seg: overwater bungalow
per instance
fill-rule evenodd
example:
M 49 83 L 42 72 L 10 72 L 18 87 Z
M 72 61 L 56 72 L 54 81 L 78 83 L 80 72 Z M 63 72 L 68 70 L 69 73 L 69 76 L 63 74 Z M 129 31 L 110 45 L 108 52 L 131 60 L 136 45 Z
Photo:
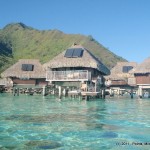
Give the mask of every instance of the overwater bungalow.
M 46 81 L 48 81 L 57 85 L 61 87 L 69 88 L 71 90 L 76 90 L 84 92 L 88 93 L 89 92 L 93 93 L 93 94 L 100 91 L 100 88 L 104 86 L 104 80 L 103 76 L 109 74 L 110 72 L 108 68 L 96 57 L 88 50 L 82 46 L 80 45 L 75 44 L 69 48 L 55 57 L 50 61 L 46 63 L 43 65 L 46 70 Z
M 142 63 L 138 65 L 134 72 L 134 75 L 136 79 L 136 83 L 138 87 L 138 95 L 140 98 L 144 97 L 145 94 L 147 94 L 147 95 L 150 99 L 150 57 L 146 59 L 142 62 Z
M 14 88 L 14 90 L 19 89 L 17 88 L 22 89 L 22 88 L 27 90 L 24 92 L 29 92 L 28 89 L 35 88 L 41 88 L 46 86 L 47 84 L 46 80 L 45 82 L 46 77 L 46 73 L 38 59 L 20 59 L 18 62 L 6 70 L 1 74 L 2 77 L 7 79 L 11 79 L 12 83 L 12 85 Z
M 136 87 L 136 83 L 135 78 L 133 73 L 130 73 L 131 70 L 134 70 L 137 65 L 137 63 L 133 62 L 118 62 L 111 70 L 111 74 L 108 76 L 106 76 L 106 85 L 108 88 L 110 96 L 113 96 L 114 94 L 119 95 L 123 95 L 124 93 L 128 93 L 133 94 L 133 88 Z M 132 97 L 134 96 L 132 95 L 131 95 Z

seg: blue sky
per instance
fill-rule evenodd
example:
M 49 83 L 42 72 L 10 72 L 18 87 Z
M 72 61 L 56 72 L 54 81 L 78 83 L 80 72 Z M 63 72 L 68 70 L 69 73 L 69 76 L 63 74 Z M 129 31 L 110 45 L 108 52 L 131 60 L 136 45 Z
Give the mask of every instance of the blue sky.
M 0 0 L 0 7 L 1 5 L 0 14 L 0 26 L 1 30 L 6 24 L 11 23 L 22 22 L 27 25 L 41 30 L 57 29 L 69 34 L 71 33 L 76 34 L 92 35 L 96 40 L 111 51 L 120 56 L 130 61 L 142 62 L 145 58 L 150 57 L 150 0 Z

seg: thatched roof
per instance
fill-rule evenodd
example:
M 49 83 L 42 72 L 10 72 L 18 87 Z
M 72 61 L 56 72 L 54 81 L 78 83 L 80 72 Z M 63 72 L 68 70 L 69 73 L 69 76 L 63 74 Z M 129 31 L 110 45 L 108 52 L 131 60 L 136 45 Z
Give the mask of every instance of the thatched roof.
M 3 77 L 9 77 L 24 78 L 46 78 L 46 73 L 43 68 L 40 62 L 38 61 L 40 60 L 34 59 L 20 59 L 18 62 L 6 70 L 0 75 Z M 32 64 L 33 66 L 33 71 L 23 71 L 22 68 L 22 64 Z
M 123 67 L 126 66 L 131 66 L 134 68 L 131 70 L 134 70 L 137 65 L 137 63 L 133 62 L 118 62 L 116 66 L 111 69 L 111 74 L 110 75 L 106 77 L 106 79 L 115 80 L 124 80 L 126 78 L 134 76 L 130 73 L 130 71 L 125 73 L 123 71 Z
M 136 67 L 135 71 L 133 71 L 133 73 L 138 74 L 143 74 L 150 73 L 150 57 L 146 59 L 140 64 Z
M 65 57 L 64 56 L 67 50 L 61 53 L 55 57 L 50 61 L 46 63 L 43 65 L 45 69 L 50 68 L 61 68 L 66 67 L 64 68 L 69 67 L 83 67 L 92 68 L 96 69 L 106 75 L 110 73 L 109 69 L 97 58 L 88 50 L 83 47 L 80 45 L 74 45 L 71 47 L 70 48 L 76 49 L 81 48 L 83 50 L 83 54 L 82 57 L 71 58 Z

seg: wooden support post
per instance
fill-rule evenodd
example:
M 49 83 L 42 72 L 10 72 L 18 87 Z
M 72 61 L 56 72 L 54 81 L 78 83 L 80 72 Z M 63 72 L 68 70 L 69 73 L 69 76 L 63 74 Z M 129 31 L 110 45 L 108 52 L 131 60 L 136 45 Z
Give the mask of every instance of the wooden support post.
M 109 91 L 109 95 L 112 96 L 112 89 L 110 87 Z
M 104 92 L 102 88 L 101 95 L 102 93 L 102 99 L 103 97 Z
M 138 98 L 139 96 L 139 88 L 138 86 L 137 92 Z
M 102 98 L 102 89 L 100 89 L 100 93 L 99 97 Z
M 42 95 L 45 96 L 46 94 L 46 87 L 44 85 L 43 88 Z
M 112 90 L 111 87 L 109 91 L 110 97 L 114 96 L 113 88 Z
M 62 97 L 61 92 L 61 86 L 58 87 L 59 93 L 58 97 L 59 95 L 59 99 L 61 99 L 61 95 Z
M 13 94 L 15 97 L 16 92 L 16 88 L 13 88 Z
M 142 88 L 140 87 L 139 86 L 138 92 L 139 98 L 142 98 L 143 94 Z
M 88 85 L 86 81 L 86 93 L 88 90 Z
M 120 89 L 118 87 L 117 92 L 118 97 L 120 94 Z
M 81 100 L 81 94 L 79 94 L 79 100 Z
M 64 87 L 63 92 L 63 96 L 67 97 L 66 96 L 66 89 Z
M 89 100 L 90 98 L 90 96 L 88 96 L 87 95 L 86 100 Z
M 102 89 L 102 98 L 105 99 L 105 89 Z
M 148 89 L 148 98 L 150 98 L 150 89 Z
M 19 88 L 17 88 L 17 96 L 19 96 Z
M 122 97 L 123 95 L 123 91 L 121 89 L 119 93 Z
M 52 91 L 52 95 L 55 95 L 55 88 L 53 88 Z
M 133 98 L 133 88 L 131 88 L 131 94 L 130 92 L 131 98 L 132 100 Z
M 97 90 L 96 91 L 97 88 L 97 79 L 95 82 L 95 93 Z

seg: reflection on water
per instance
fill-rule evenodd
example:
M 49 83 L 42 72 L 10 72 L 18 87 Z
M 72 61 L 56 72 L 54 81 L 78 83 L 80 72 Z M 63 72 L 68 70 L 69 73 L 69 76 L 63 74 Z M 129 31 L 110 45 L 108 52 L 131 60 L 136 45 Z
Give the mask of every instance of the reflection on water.
M 130 143 L 135 142 L 150 142 L 149 132 L 150 122 L 150 118 L 148 114 L 150 113 L 150 100 L 146 99 L 142 100 L 130 99 L 125 99 L 117 100 L 113 99 L 84 101 L 76 99 L 63 99 L 59 101 L 53 97 L 47 96 L 48 97 L 36 96 L 26 96 L 24 95 L 16 97 L 11 95 L 3 94 L 0 97 L 0 149 L 62 149 L 101 149 L 105 150 L 110 149 L 117 150 L 116 143 L 119 142 L 126 142 Z M 121 149 L 128 149 L 128 146 L 134 149 L 139 148 L 135 145 L 130 145 L 126 146 Z M 141 148 L 145 149 L 148 147 L 144 146 Z

